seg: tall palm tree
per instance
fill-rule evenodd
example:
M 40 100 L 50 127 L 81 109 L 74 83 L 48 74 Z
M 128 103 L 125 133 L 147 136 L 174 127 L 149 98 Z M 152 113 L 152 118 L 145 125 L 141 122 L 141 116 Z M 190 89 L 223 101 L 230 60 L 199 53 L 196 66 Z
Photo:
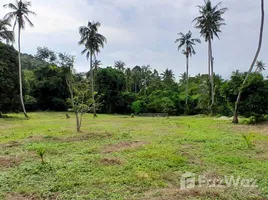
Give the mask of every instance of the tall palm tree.
M 16 0 L 14 4 L 12 3 L 6 4 L 5 3 L 4 8 L 8 8 L 12 10 L 11 12 L 7 13 L 4 17 L 4 19 L 8 21 L 8 22 L 14 19 L 15 19 L 14 24 L 14 29 L 18 24 L 18 49 L 19 69 L 19 76 L 20 94 L 20 98 L 24 115 L 28 118 L 25 108 L 24 104 L 22 86 L 22 77 L 21 58 L 21 30 L 25 29 L 26 23 L 27 23 L 32 27 L 34 26 L 32 22 L 31 22 L 29 18 L 29 14 L 36 15 L 34 11 L 29 10 L 30 5 L 31 7 L 31 2 L 29 1 Z
M 179 43 L 178 49 L 179 51 L 182 47 L 186 48 L 181 52 L 186 56 L 186 78 L 187 82 L 186 91 L 186 106 L 188 103 L 188 99 L 189 81 L 188 79 L 189 75 L 189 56 L 195 55 L 196 53 L 193 46 L 197 44 L 195 43 L 201 43 L 201 41 L 200 39 L 192 38 L 192 32 L 190 30 L 187 34 L 179 33 L 177 34 L 180 35 L 180 38 L 176 39 L 175 43 Z
M 257 60 L 262 46 L 263 33 L 264 27 L 264 20 L 265 16 L 264 9 L 264 0 L 261 0 L 261 20 L 260 31 L 259 36 L 258 47 L 251 65 L 247 74 L 239 90 L 239 91 L 235 105 L 233 121 L 231 121 L 235 124 L 237 124 L 239 123 L 238 118 L 238 106 L 240 102 L 242 93 L 247 81 L 249 76 L 252 71 Z
M 255 72 L 259 72 L 260 73 L 265 70 L 266 64 L 262 61 L 257 61 L 256 64 L 256 68 Z
M 0 41 L 5 40 L 6 40 L 7 43 L 14 42 L 14 33 L 13 31 L 9 31 L 8 28 L 10 26 L 11 26 L 9 22 L 6 20 L 0 20 Z
M 205 5 L 203 6 L 198 5 L 200 15 L 193 20 L 193 22 L 196 22 L 195 27 L 195 28 L 200 29 L 200 33 L 202 37 L 204 37 L 206 42 L 208 42 L 208 74 L 210 75 L 211 83 L 211 110 L 213 113 L 214 102 L 215 104 L 214 93 L 214 71 L 213 66 L 212 45 L 212 41 L 215 35 L 218 39 L 219 38 L 219 34 L 221 31 L 220 29 L 222 25 L 226 25 L 222 16 L 227 10 L 227 8 L 219 8 L 221 4 L 221 2 L 217 4 L 215 5 L 217 6 L 212 6 L 211 0 L 205 0 Z
M 93 56 L 96 57 L 96 53 L 97 55 L 100 51 L 100 48 L 104 48 L 104 43 L 106 43 L 106 38 L 98 32 L 98 28 L 102 25 L 98 22 L 91 22 L 89 21 L 87 25 L 88 26 L 83 26 L 79 27 L 79 31 L 81 38 L 78 44 L 84 46 L 84 51 L 83 49 L 82 54 L 86 54 L 87 59 L 90 59 L 90 71 L 91 87 L 92 97 L 94 104 L 93 102 L 93 107 L 94 117 L 96 117 L 95 97 L 94 84 L 94 79 L 93 60 Z

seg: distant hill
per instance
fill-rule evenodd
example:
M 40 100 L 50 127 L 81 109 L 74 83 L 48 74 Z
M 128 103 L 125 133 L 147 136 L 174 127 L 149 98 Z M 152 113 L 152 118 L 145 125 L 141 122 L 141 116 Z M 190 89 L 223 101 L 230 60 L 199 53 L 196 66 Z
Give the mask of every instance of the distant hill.
M 32 70 L 38 67 L 40 67 L 48 65 L 49 64 L 44 61 L 40 60 L 29 54 L 24 53 L 22 54 L 21 55 L 22 65 L 22 69 L 25 70 Z

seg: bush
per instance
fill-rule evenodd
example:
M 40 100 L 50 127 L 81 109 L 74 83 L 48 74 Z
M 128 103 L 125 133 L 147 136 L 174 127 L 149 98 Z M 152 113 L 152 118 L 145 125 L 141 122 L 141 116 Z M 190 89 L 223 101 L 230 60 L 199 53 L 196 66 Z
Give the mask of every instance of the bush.
M 140 100 L 133 102 L 131 106 L 131 109 L 136 113 L 134 114 L 139 114 L 141 112 L 142 108 L 142 104 Z
M 253 115 L 244 121 L 245 124 L 252 125 L 258 124 L 264 122 L 268 120 L 268 117 L 263 115 L 255 114 Z

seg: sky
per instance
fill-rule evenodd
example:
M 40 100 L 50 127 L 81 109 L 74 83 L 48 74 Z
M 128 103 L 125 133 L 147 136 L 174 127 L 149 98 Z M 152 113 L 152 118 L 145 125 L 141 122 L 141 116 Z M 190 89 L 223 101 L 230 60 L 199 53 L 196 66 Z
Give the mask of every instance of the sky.
M 32 5 L 31 10 L 37 13 L 37 16 L 29 16 L 35 26 L 32 28 L 28 26 L 22 33 L 22 52 L 35 55 L 38 46 L 45 46 L 54 51 L 70 54 L 76 57 L 75 69 L 79 72 L 89 71 L 89 63 L 84 55 L 81 55 L 82 47 L 77 45 L 80 38 L 78 30 L 80 26 L 86 25 L 88 21 L 98 21 L 102 24 L 99 32 L 107 38 L 107 43 L 98 56 L 97 60 L 101 60 L 103 67 L 114 65 L 114 61 L 121 60 L 125 62 L 127 67 L 132 68 L 137 65 L 150 65 L 152 69 L 157 69 L 160 73 L 167 68 L 172 69 L 175 74 L 177 79 L 185 70 L 185 57 L 177 48 L 177 44 L 174 43 L 178 37 L 177 32 L 187 33 L 191 29 L 194 38 L 200 38 L 199 30 L 195 29 L 192 20 L 199 15 L 197 5 L 203 5 L 204 0 L 32 0 Z M 226 26 L 222 26 L 222 32 L 219 39 L 215 38 L 213 42 L 214 69 L 215 73 L 219 74 L 224 78 L 229 78 L 232 72 L 237 69 L 240 71 L 247 71 L 252 61 L 256 51 L 258 42 L 260 22 L 260 0 L 222 0 L 222 7 L 227 7 L 228 11 L 224 15 Z M 199 73 L 207 73 L 207 44 L 202 37 L 202 43 L 195 46 L 196 54 L 190 60 L 190 67 L 189 72 L 192 77 Z M 265 37 L 268 30 L 267 22 L 265 22 L 264 37 L 262 50 L 258 58 L 268 64 L 268 37 Z M 0 7 L 0 17 L 2 17 L 10 10 Z M 1 0 L 1 4 L 12 2 L 14 0 Z M 214 6 L 219 0 L 211 0 Z M 266 4 L 264 10 L 268 9 Z M 268 75 L 265 71 L 264 75 Z

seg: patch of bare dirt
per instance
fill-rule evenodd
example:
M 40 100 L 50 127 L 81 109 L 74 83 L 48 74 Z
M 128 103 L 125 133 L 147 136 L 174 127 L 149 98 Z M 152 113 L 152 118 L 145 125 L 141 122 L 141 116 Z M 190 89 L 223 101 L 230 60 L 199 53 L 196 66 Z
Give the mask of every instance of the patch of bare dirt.
M 124 163 L 123 160 L 122 160 L 118 158 L 103 158 L 102 160 L 101 158 L 101 163 L 107 166 L 114 165 L 120 165 Z
M 16 141 L 10 141 L 10 142 L 2 144 L 0 144 L 0 147 L 7 147 L 5 148 L 11 147 L 9 148 L 13 147 L 16 147 L 21 145 L 22 144 Z
M 12 193 L 14 194 L 7 194 L 5 198 L 7 200 L 40 200 L 40 198 L 39 198 L 35 195 L 18 194 Z
M 103 153 L 108 153 L 124 151 L 125 150 L 138 148 L 143 146 L 147 144 L 148 144 L 148 142 L 142 141 L 133 141 L 129 142 L 122 142 L 115 144 L 110 145 L 104 148 Z
M 144 193 L 144 198 L 141 199 L 146 200 L 151 200 L 149 199 L 159 200 L 183 200 L 204 197 L 206 198 L 217 199 L 220 197 L 219 191 L 210 189 L 202 189 L 198 188 L 190 190 L 181 190 L 178 188 L 173 186 L 171 187 L 166 188 L 150 191 L 148 191 Z
M 103 133 L 85 133 L 87 134 L 80 133 L 77 135 L 61 139 L 60 140 L 60 141 L 65 142 L 76 142 L 83 141 L 91 139 L 102 139 L 112 137 L 112 134 L 107 132 Z
M 268 141 L 253 141 L 254 145 L 255 145 L 254 150 L 256 153 L 256 158 L 260 160 L 267 161 L 268 159 Z
M 182 145 L 179 151 L 179 152 L 182 156 L 186 157 L 189 164 L 195 164 L 202 165 L 203 163 L 200 158 L 195 155 L 199 155 L 194 152 L 197 151 L 196 146 L 194 146 L 189 144 L 185 144 L 183 145 Z
M 260 194 L 258 190 L 253 190 L 251 191 L 245 188 L 243 189 L 237 190 L 230 188 L 199 188 L 197 187 L 193 189 L 183 190 L 179 189 L 179 187 L 171 186 L 170 187 L 161 189 L 151 190 L 148 191 L 143 194 L 143 198 L 139 198 L 145 200 L 152 200 L 150 199 L 159 200 L 178 200 L 199 199 L 222 199 L 227 200 L 232 199 L 235 197 L 240 196 L 242 200 L 243 199 L 258 200 L 264 200 L 264 198 L 259 198 Z M 251 198 L 250 199 L 251 196 L 256 196 Z
M 21 158 L 13 156 L 0 156 L 0 167 L 5 167 L 7 168 L 16 166 L 20 164 L 22 160 Z
M 234 129 L 233 130 L 238 132 L 245 133 L 251 132 L 258 133 L 266 135 L 268 135 L 268 123 L 262 123 L 264 124 L 252 125 L 233 125 L 229 126 L 230 129 Z

